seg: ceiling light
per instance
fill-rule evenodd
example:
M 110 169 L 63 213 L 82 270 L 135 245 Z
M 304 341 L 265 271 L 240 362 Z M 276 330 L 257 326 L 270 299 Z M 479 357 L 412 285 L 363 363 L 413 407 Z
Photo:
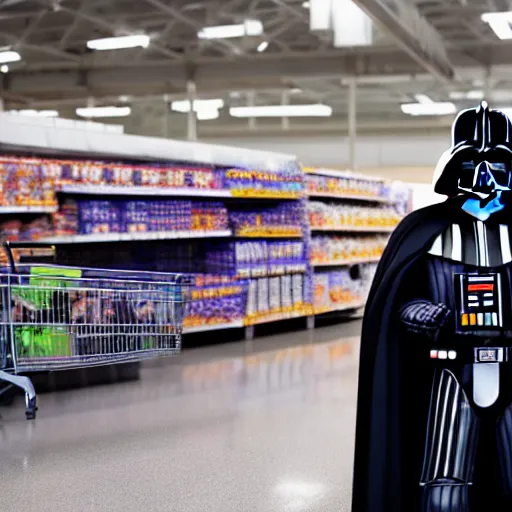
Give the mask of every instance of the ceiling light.
M 302 7 L 306 9 L 309 9 L 310 7 L 310 1 L 305 1 L 302 3 Z
M 452 91 L 449 95 L 451 99 L 456 100 L 480 100 L 484 98 L 484 92 L 481 90 L 466 91 L 468 92 L 460 91 Z
M 150 37 L 147 35 L 130 35 L 126 36 L 113 37 L 91 40 L 87 41 L 87 48 L 95 50 L 112 50 L 139 47 L 147 48 L 150 43 Z
M 9 71 L 9 66 L 5 64 L 0 66 L 0 72 L 4 73 L 8 73 Z
M 257 51 L 261 53 L 262 52 L 263 52 L 268 48 L 269 44 L 267 41 L 264 41 L 260 43 L 257 48 Z
M 263 24 L 258 20 L 245 20 L 243 23 L 239 24 L 205 27 L 197 33 L 198 39 L 217 39 L 238 38 L 246 36 L 260 36 L 263 32 Z
M 500 39 L 512 39 L 512 29 L 510 24 L 512 23 L 512 11 L 508 11 L 506 12 L 491 12 L 482 14 L 481 18 L 484 22 L 488 23 L 491 28 Z
M 401 110 L 406 114 L 416 116 L 429 115 L 433 116 L 454 114 L 456 111 L 456 107 L 453 103 L 449 102 L 433 102 L 431 103 L 409 103 L 401 105 Z
M 198 99 L 193 102 L 193 108 L 195 112 L 210 110 L 217 110 L 224 107 L 224 99 Z M 176 112 L 187 113 L 190 111 L 191 106 L 191 102 L 188 100 L 180 100 L 171 102 L 171 109 Z
M 130 101 L 131 101 L 132 97 L 128 95 L 120 95 L 118 98 L 119 102 L 126 103 Z
M 302 93 L 302 89 L 297 87 L 293 87 L 295 88 L 291 88 L 289 92 L 292 94 L 298 94 Z
M 230 108 L 230 115 L 239 118 L 262 117 L 328 117 L 332 115 L 332 109 L 330 106 L 322 104 L 307 104 L 302 105 L 280 105 L 258 106 L 254 106 L 234 107 Z
M 16 115 L 31 117 L 58 117 L 59 113 L 55 110 L 39 110 L 41 111 L 30 109 L 24 109 L 20 110 L 12 110 L 8 111 L 9 114 Z
M 213 120 L 218 118 L 219 116 L 219 110 L 217 109 L 205 109 L 197 111 L 196 116 L 197 114 L 197 119 L 201 121 L 206 120 Z
M 1 51 L 0 54 L 0 64 L 4 64 L 14 62 L 20 61 L 21 57 L 19 53 L 15 51 L 7 50 L 5 51 Z
M 77 108 L 76 113 L 79 117 L 90 118 L 98 118 L 121 117 L 125 117 L 131 115 L 131 107 L 103 106 L 105 107 L 93 107 Z
M 414 97 L 415 98 L 417 102 L 423 104 L 434 103 L 432 99 L 426 95 L 424 94 L 415 94 Z

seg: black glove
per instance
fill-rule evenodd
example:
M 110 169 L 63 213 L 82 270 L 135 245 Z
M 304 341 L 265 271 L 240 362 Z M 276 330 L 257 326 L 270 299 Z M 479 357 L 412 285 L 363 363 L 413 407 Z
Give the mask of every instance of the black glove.
M 441 331 L 445 325 L 451 313 L 448 307 L 442 303 L 434 304 L 427 300 L 418 299 L 410 302 L 403 306 L 400 310 L 400 319 L 408 331 L 413 333 L 422 335 L 431 340 L 436 341 Z

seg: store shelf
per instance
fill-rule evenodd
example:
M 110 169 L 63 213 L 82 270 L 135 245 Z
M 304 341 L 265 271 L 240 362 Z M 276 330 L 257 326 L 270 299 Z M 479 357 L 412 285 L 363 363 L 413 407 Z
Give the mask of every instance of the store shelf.
M 369 176 L 362 174 L 357 174 L 350 171 L 342 170 L 338 170 L 319 168 L 306 168 L 304 170 L 305 174 L 325 176 L 327 177 L 355 179 L 376 182 L 385 182 L 384 178 Z
M 348 311 L 346 310 L 358 309 L 363 308 L 365 304 L 364 302 L 353 302 L 355 303 L 350 303 L 341 305 L 333 308 L 329 308 L 318 310 L 315 309 L 314 312 L 315 315 L 320 315 L 330 313 Z
M 341 194 L 325 192 L 311 192 L 307 194 L 311 198 L 325 198 L 341 200 L 351 200 L 364 201 L 376 203 L 387 204 L 394 204 L 388 198 L 376 196 L 363 195 L 351 194 Z
M 138 186 L 106 185 L 98 184 L 94 185 L 78 184 L 67 184 L 62 186 L 58 189 L 61 193 L 72 194 L 98 195 L 147 196 L 178 197 L 204 197 L 221 198 L 254 199 L 291 200 L 302 198 L 301 194 L 286 193 L 280 194 L 263 191 L 259 194 L 246 194 L 240 191 L 234 190 L 228 190 L 202 189 L 190 187 L 184 188 L 164 188 L 148 186 Z
M 219 190 L 190 188 L 164 188 L 145 186 L 95 185 L 89 185 L 78 184 L 74 185 L 62 185 L 59 190 L 60 192 L 70 194 L 105 195 L 149 196 L 178 197 L 202 197 L 225 198 L 233 197 L 230 190 Z
M 245 325 L 250 326 L 259 325 L 279 321 L 294 319 L 303 318 L 309 315 L 305 313 L 291 312 L 293 313 L 288 313 L 282 314 L 284 313 L 269 315 L 263 318 L 255 320 L 246 320 Z
M 185 239 L 212 238 L 231 237 L 231 230 L 222 230 L 220 231 L 178 231 L 156 232 L 122 233 L 111 233 L 97 234 L 77 235 L 57 236 L 45 238 L 40 241 L 51 244 L 97 243 L 110 242 L 160 240 Z
M 311 262 L 312 266 L 316 268 L 319 267 L 347 266 L 362 264 L 372 263 L 376 263 L 380 261 L 380 257 L 375 258 L 365 258 L 350 260 L 335 260 L 328 262 Z
M 210 331 L 227 329 L 240 328 L 244 328 L 244 322 L 240 320 L 240 321 L 231 322 L 227 323 L 221 323 L 217 324 L 196 326 L 192 327 L 188 327 L 184 329 L 183 334 L 189 334 L 206 332 Z
M 393 232 L 396 226 L 392 227 L 374 226 L 376 227 L 354 226 L 342 226 L 337 228 L 331 227 L 311 227 L 311 232 L 354 232 L 387 233 Z
M 276 233 L 250 233 L 245 232 L 244 234 L 239 233 L 235 234 L 236 239 L 237 238 L 278 238 L 284 239 L 303 238 L 303 234 L 301 233 L 290 234 Z
M 57 206 L 0 206 L 0 214 L 11 214 L 26 213 L 30 214 L 47 213 L 53 213 L 57 211 Z

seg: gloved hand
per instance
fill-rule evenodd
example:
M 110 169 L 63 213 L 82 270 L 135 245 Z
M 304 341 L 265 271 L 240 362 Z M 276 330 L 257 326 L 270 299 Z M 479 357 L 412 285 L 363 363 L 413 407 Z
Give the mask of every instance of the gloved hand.
M 427 300 L 417 299 L 405 304 L 400 310 L 400 317 L 401 321 L 409 332 L 422 335 L 434 341 L 437 339 L 441 331 L 445 325 L 451 314 L 450 309 L 442 303 L 434 304 Z

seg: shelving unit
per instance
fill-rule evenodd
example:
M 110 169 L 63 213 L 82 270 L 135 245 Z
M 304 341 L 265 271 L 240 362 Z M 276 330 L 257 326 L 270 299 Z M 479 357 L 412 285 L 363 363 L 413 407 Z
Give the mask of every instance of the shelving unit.
M 370 235 L 377 237 L 371 242 L 381 249 L 383 236 L 392 232 L 395 228 L 398 221 L 406 212 L 402 203 L 407 202 L 395 185 L 376 178 L 371 178 L 353 173 L 326 169 L 311 169 L 305 169 L 306 177 L 306 186 L 310 214 L 311 256 L 310 263 L 312 271 L 313 307 L 314 314 L 342 313 L 363 308 L 375 267 L 381 256 L 368 256 L 363 253 L 375 254 L 375 246 L 369 251 L 364 246 Z M 374 222 L 373 213 L 375 210 L 375 220 L 382 216 L 381 222 Z M 346 217 L 354 218 L 353 223 L 347 222 Z M 348 256 L 360 252 L 362 257 Z M 321 254 L 325 261 L 312 255 Z M 323 220 L 326 225 L 320 225 Z
M 29 207 L 25 212 L 57 213 L 68 222 L 67 216 L 85 202 L 112 201 L 118 204 L 137 201 L 146 202 L 192 200 L 205 205 L 223 203 L 230 213 L 240 204 L 245 204 L 245 209 L 264 212 L 267 208 L 286 203 L 302 204 L 301 225 L 306 226 L 304 200 L 303 175 L 294 156 L 266 152 L 126 135 L 118 127 L 88 122 L 57 119 L 22 118 L 0 114 L 0 150 L 11 155 L 30 155 L 37 166 L 37 158 L 49 158 L 59 166 L 59 159 L 69 167 L 56 177 L 54 189 L 61 205 L 71 205 L 66 209 Z M 281 244 L 292 239 L 301 240 L 303 233 L 280 233 L 264 227 L 247 229 L 240 238 L 230 229 L 157 231 L 153 229 L 129 231 L 125 226 L 111 231 L 91 233 L 79 224 L 79 231 L 73 235 L 63 224 L 60 232 L 37 240 L 56 247 L 57 254 L 75 252 L 75 257 L 94 257 L 95 264 L 106 251 L 115 257 L 115 247 L 108 244 L 123 243 L 123 254 L 132 247 L 145 251 L 137 242 L 178 241 L 186 247 L 195 244 L 209 252 L 209 244 L 219 244 L 223 247 L 230 247 L 249 238 L 256 243 Z M 226 181 L 211 187 L 188 182 L 186 186 L 156 186 L 150 175 L 170 166 L 181 170 L 226 172 Z M 265 276 L 257 275 L 241 278 L 240 285 L 244 296 L 248 285 L 253 280 L 272 282 L 299 273 L 305 276 L 310 271 L 306 257 L 302 263 L 283 261 L 276 266 L 282 266 L 282 272 L 277 272 L 275 268 Z M 186 334 L 245 327 L 248 323 L 242 316 L 231 321 L 220 321 L 206 318 L 203 325 L 195 318 L 183 329 Z M 285 180 L 290 176 L 297 176 L 286 188 L 280 189 L 275 179 L 269 178 L 268 188 L 258 180 L 269 173 L 281 173 Z M 224 290 L 231 285 L 206 285 L 205 297 L 217 290 Z M 140 167 L 138 181 L 130 182 L 131 171 L 129 167 Z M 242 176 L 252 172 L 256 174 L 250 181 L 255 183 L 247 189 Z M 201 267 L 201 262 L 187 256 L 193 269 Z M 6 207 L 4 212 L 24 213 L 25 209 Z M 176 271 L 171 261 L 163 270 Z M 87 248 L 89 244 L 101 244 L 101 248 Z M 80 162 L 90 165 L 90 169 L 82 169 Z M 302 282 L 306 289 L 306 277 Z M 80 261 L 86 266 L 89 261 Z M 114 179 L 123 181 L 111 183 Z

